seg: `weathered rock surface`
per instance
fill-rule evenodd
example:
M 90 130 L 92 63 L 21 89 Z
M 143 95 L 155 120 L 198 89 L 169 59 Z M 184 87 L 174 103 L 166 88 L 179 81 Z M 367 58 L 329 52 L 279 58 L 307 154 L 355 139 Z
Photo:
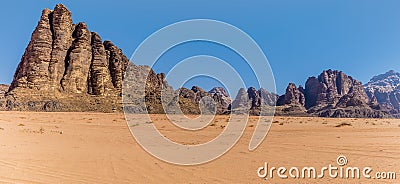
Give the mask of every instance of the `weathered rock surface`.
M 219 114 L 223 114 L 228 113 L 231 105 L 232 101 L 229 95 L 224 88 L 220 87 L 215 87 L 208 92 L 211 96 L 214 101 L 216 102 L 217 106 L 217 113 Z
M 0 85 L 0 110 L 5 110 L 6 106 L 6 103 L 5 94 L 8 90 L 9 89 L 9 85 L 1 84 Z
M 251 106 L 248 93 L 247 92 L 244 88 L 240 88 L 237 95 L 236 96 L 231 105 L 231 108 L 232 112 L 237 113 L 248 113 L 251 107 Z
M 305 96 L 304 96 L 302 87 L 297 88 L 295 84 L 294 83 L 290 83 L 286 89 L 286 93 L 283 95 L 279 97 L 277 104 L 278 106 L 281 105 L 289 105 L 300 106 L 304 106 L 305 104 Z
M 390 113 L 394 117 L 400 118 L 400 73 L 391 70 L 384 74 L 379 75 L 372 78 L 368 83 L 364 85 L 366 93 L 372 102 L 375 106 L 379 105 L 379 108 Z
M 278 105 L 284 106 L 297 107 L 293 110 L 300 110 L 303 106 L 306 108 L 309 115 L 313 115 L 325 117 L 353 117 L 358 118 L 362 117 L 369 118 L 377 118 L 390 117 L 389 114 L 379 110 L 375 101 L 369 99 L 362 85 L 362 83 L 356 80 L 340 71 L 332 70 L 325 70 L 317 77 L 311 77 L 306 81 L 305 89 L 301 88 L 297 89 L 294 84 L 289 84 L 285 95 L 281 96 L 278 101 Z M 278 108 L 277 112 L 282 111 L 287 111 L 287 108 Z
M 356 98 L 358 98 L 367 104 L 369 100 L 362 86 L 362 83 L 356 80 L 340 71 L 327 70 L 322 72 L 318 77 L 319 78 L 312 77 L 307 80 L 305 88 L 306 100 L 306 108 L 317 107 L 324 107 L 330 105 L 335 106 L 338 102 L 341 97 L 347 94 L 350 94 Z
M 309 116 L 306 112 L 305 105 L 305 100 L 304 89 L 300 86 L 298 89 L 294 83 L 290 83 L 286 89 L 286 90 L 285 94 L 279 97 L 277 101 L 277 106 L 276 113 L 277 115 L 288 116 Z
M 231 105 L 231 100 L 228 94 L 225 89 L 220 87 L 216 87 L 212 89 L 208 92 L 197 86 L 193 86 L 191 89 L 183 88 L 178 89 L 177 92 L 179 95 L 179 106 L 182 112 L 186 114 L 198 114 L 202 113 L 211 114 L 217 113 L 218 114 L 224 114 L 229 113 L 230 103 Z
M 122 110 L 121 96 L 123 79 L 129 62 L 128 58 L 123 54 L 122 50 L 109 41 L 102 42 L 101 38 L 97 33 L 89 31 L 88 26 L 84 23 L 73 24 L 70 11 L 64 5 L 58 4 L 53 11 L 48 9 L 43 10 L 41 17 L 15 73 L 13 81 L 9 89 L 5 99 L 5 106 L 9 110 L 52 111 L 93 111 L 110 112 Z M 145 78 L 150 71 L 148 80 L 144 79 L 148 84 L 148 101 L 152 103 L 159 87 L 163 82 L 164 78 L 164 74 L 155 74 L 151 69 L 133 66 L 140 70 L 138 74 Z
M 107 53 L 107 57 L 109 61 L 109 70 L 111 75 L 112 83 L 115 89 L 120 90 L 122 89 L 122 85 L 125 71 L 129 63 L 129 59 L 123 54 L 122 50 L 115 46 L 112 42 L 108 41 L 105 41 L 104 44 Z
M 278 95 L 271 93 L 261 87 L 258 91 L 253 87 L 251 87 L 247 89 L 247 91 L 243 88 L 240 89 L 234 101 L 232 102 L 231 109 L 233 113 L 237 113 L 241 114 L 244 113 L 248 113 L 251 115 L 271 115 L 274 113 L 274 109 Z
M 49 9 L 45 9 L 42 13 L 40 20 L 36 28 L 32 34 L 32 37 L 18 66 L 15 74 L 14 79 L 11 85 L 10 90 L 12 90 L 19 87 L 24 88 L 28 88 L 38 90 L 48 90 L 50 86 L 49 82 L 51 79 L 49 66 L 50 66 L 51 55 L 53 46 L 53 34 L 51 30 L 52 13 Z
M 64 76 L 62 77 L 61 84 L 62 90 L 67 93 L 89 93 L 88 88 L 90 82 L 88 81 L 89 77 L 89 71 L 92 60 L 91 36 L 91 32 L 87 28 L 86 23 L 79 23 L 76 27 L 73 36 L 74 40 L 71 46 L 65 59 L 65 67 Z
M 108 55 L 101 38 L 96 32 L 92 32 L 91 44 L 92 50 L 92 61 L 90 67 L 90 72 L 88 84 L 89 90 L 88 88 L 88 93 L 94 95 L 106 96 L 107 95 L 115 94 L 115 89 L 113 89 L 113 85 L 111 79 L 111 75 L 109 75 L 109 59 Z

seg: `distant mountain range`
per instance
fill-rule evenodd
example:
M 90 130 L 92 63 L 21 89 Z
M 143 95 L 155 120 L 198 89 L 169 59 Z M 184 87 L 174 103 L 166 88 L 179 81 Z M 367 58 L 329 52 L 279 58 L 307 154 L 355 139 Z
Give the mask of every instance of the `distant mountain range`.
M 400 73 L 391 70 L 384 74 L 379 75 L 372 78 L 368 83 L 364 85 L 366 92 L 369 98 L 375 101 L 381 106 L 382 110 L 389 112 L 395 117 L 400 118 Z
M 326 70 L 316 77 L 310 77 L 303 87 L 290 83 L 284 95 L 273 94 L 262 88 L 258 89 L 251 87 L 247 89 L 240 89 L 235 98 L 231 98 L 223 88 L 219 87 L 206 91 L 197 86 L 175 90 L 166 82 L 164 74 L 156 74 L 149 66 L 137 66 L 130 62 L 120 49 L 110 41 L 103 41 L 97 33 L 89 31 L 88 26 L 84 23 L 73 24 L 71 16 L 71 12 L 63 5 L 59 4 L 52 10 L 44 9 L 41 17 L 15 73 L 11 86 L 0 85 L 0 109 L 7 110 L 42 111 L 96 111 L 105 112 L 122 111 L 121 97 L 124 77 L 137 81 L 131 84 L 133 88 L 141 82 L 146 81 L 146 89 L 144 94 L 131 94 L 132 99 L 145 97 L 145 107 L 133 107 L 132 111 L 140 113 L 146 111 L 150 113 L 177 113 L 181 110 L 185 114 L 198 114 L 205 111 L 200 106 L 204 106 L 206 111 L 215 109 L 217 114 L 240 113 L 245 113 L 249 111 L 251 115 L 271 115 L 276 105 L 276 115 L 291 116 L 351 117 L 370 118 L 400 117 L 399 99 L 400 74 L 392 71 L 374 77 L 365 85 L 340 71 L 332 70 Z M 174 99 L 169 99 L 166 110 L 162 105 L 161 92 L 175 94 Z M 132 72 L 126 76 L 128 67 Z

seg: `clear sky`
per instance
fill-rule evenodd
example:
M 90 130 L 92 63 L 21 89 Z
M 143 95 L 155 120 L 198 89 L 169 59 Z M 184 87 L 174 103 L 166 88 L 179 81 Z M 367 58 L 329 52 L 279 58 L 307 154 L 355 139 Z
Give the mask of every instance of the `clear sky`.
M 98 32 L 105 39 L 111 40 L 124 51 L 129 58 L 139 44 L 148 36 L 157 30 L 174 22 L 191 19 L 214 19 L 229 23 L 241 29 L 251 36 L 260 46 L 268 58 L 276 79 L 278 93 L 283 93 L 288 83 L 304 84 L 309 76 L 318 75 L 322 70 L 331 68 L 343 71 L 348 74 L 365 83 L 373 76 L 392 69 L 400 71 L 400 1 L 396 0 L 379 1 L 375 0 L 274 0 L 243 1 L 227 0 L 152 0 L 140 1 L 130 0 L 122 1 L 118 0 L 108 1 L 96 0 L 74 1 L 16 1 L 2 1 L 0 16 L 2 27 L 0 31 L 1 45 L 0 83 L 10 83 L 16 67 L 21 57 L 40 16 L 42 8 L 52 8 L 58 3 L 63 3 L 72 11 L 74 22 L 86 22 L 90 30 Z M 173 64 L 190 55 L 211 53 L 233 63 L 237 61 L 232 53 L 216 46 L 210 46 L 205 43 L 192 43 L 173 50 L 159 61 L 162 65 L 153 68 L 158 72 L 166 72 Z M 208 90 L 215 83 L 205 80 L 194 80 L 190 82 L 196 84 Z M 253 85 L 249 76 L 249 85 Z

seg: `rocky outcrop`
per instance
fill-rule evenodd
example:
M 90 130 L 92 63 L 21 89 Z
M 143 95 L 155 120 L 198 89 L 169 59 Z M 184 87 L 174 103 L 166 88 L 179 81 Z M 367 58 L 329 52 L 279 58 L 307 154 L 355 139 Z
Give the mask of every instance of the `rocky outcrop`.
M 224 88 L 220 87 L 215 87 L 208 92 L 211 96 L 214 101 L 216 102 L 217 106 L 217 113 L 222 114 L 224 114 L 228 112 L 230 108 L 232 101 L 229 95 Z
M 124 73 L 128 65 L 129 61 L 129 60 L 122 52 L 122 50 L 115 46 L 112 42 L 108 41 L 104 41 L 104 45 L 107 52 L 107 57 L 109 61 L 109 70 L 111 75 L 112 83 L 115 89 L 120 90 L 122 89 L 122 85 L 124 77 Z
M 390 117 L 387 113 L 380 111 L 375 102 L 369 99 L 362 85 L 362 83 L 356 80 L 340 71 L 332 70 L 325 70 L 317 77 L 311 77 L 306 81 L 305 89 L 301 88 L 297 89 L 294 84 L 289 84 L 285 95 L 281 96 L 278 101 L 278 105 L 285 106 L 297 107 L 297 109 L 304 106 L 306 108 L 309 115 L 313 115 L 325 117 L 353 117 L 358 118 L 362 117 L 369 118 L 377 118 Z M 278 108 L 277 113 L 280 109 L 284 111 L 288 108 Z
M 197 86 L 193 86 L 191 89 L 183 88 L 178 89 L 177 92 L 179 95 L 179 106 L 183 113 L 188 114 L 192 114 L 209 113 L 213 114 L 215 113 L 220 114 L 224 114 L 229 113 L 230 109 L 231 100 L 228 94 L 223 87 L 216 87 L 212 89 L 208 92 Z
M 326 70 L 321 73 L 318 78 L 312 77 L 307 80 L 305 88 L 306 100 L 306 108 L 310 108 L 312 107 L 316 108 L 328 106 L 335 106 L 338 102 L 340 98 L 347 94 L 350 94 L 355 97 L 359 99 L 365 103 L 368 103 L 368 98 L 362 86 L 362 83 L 356 80 L 340 71 Z
M 231 105 L 231 108 L 232 112 L 240 114 L 244 113 L 248 113 L 249 109 L 250 111 L 251 106 L 248 93 L 247 92 L 244 88 L 240 88 L 237 95 L 236 96 Z
M 294 83 L 289 83 L 289 84 L 284 95 L 280 96 L 277 101 L 277 106 L 279 107 L 275 110 L 277 115 L 288 116 L 309 116 L 306 112 L 305 105 L 305 101 L 304 88 L 300 86 L 298 89 Z
M 87 28 L 86 23 L 79 23 L 76 27 L 73 36 L 74 40 L 72 44 L 69 49 L 65 59 L 65 69 L 64 74 L 61 80 L 61 87 L 64 92 L 69 93 L 88 93 L 88 87 L 91 81 L 88 81 L 90 72 L 90 67 L 92 60 L 91 36 L 91 32 Z
M 55 111 L 93 111 L 110 112 L 122 110 L 121 96 L 124 77 L 129 61 L 122 51 L 110 41 L 102 41 L 101 37 L 96 33 L 90 31 L 85 23 L 73 24 L 70 11 L 63 5 L 57 4 L 53 11 L 48 9 L 43 10 L 41 17 L 15 73 L 13 81 L 8 91 L 5 102 L 7 110 Z M 138 72 L 144 80 L 148 82 L 148 101 L 151 103 L 159 104 L 159 100 L 153 101 L 159 93 L 160 85 L 164 84 L 164 74 L 155 74 L 149 67 L 134 66 L 136 70 L 143 70 Z M 147 73 L 149 77 L 146 79 Z
M 251 88 L 248 88 L 247 92 L 250 103 L 250 109 L 255 109 L 261 107 L 261 98 L 260 93 L 253 87 L 249 87 Z
M 400 73 L 391 70 L 383 74 L 373 77 L 368 83 L 364 85 L 366 92 L 371 101 L 376 107 L 378 104 L 380 109 L 388 112 L 395 117 L 400 118 Z
M 88 88 L 88 93 L 92 95 L 98 95 L 102 96 L 116 93 L 115 92 L 111 79 L 111 75 L 109 75 L 109 57 L 106 49 L 105 48 L 101 38 L 97 33 L 93 32 L 92 31 L 91 36 L 92 60 L 90 67 L 90 72 L 88 84 L 89 90 Z
M 0 85 L 0 110 L 5 110 L 6 106 L 6 103 L 5 94 L 8 90 L 9 89 L 9 85 L 1 84 Z
M 240 89 L 235 99 L 232 103 L 231 108 L 232 112 L 240 114 L 244 113 L 248 113 L 252 115 L 270 115 L 274 113 L 274 107 L 279 96 L 275 94 L 271 93 L 261 87 L 258 91 L 253 87 L 251 87 L 247 89 L 247 91 L 243 88 Z
M 294 83 L 290 83 L 286 89 L 286 93 L 284 95 L 280 96 L 277 102 L 278 107 L 279 106 L 284 105 L 303 106 L 305 105 L 305 97 L 303 91 L 305 90 L 301 87 L 297 88 L 295 84 Z
M 49 9 L 45 9 L 42 13 L 40 20 L 36 28 L 32 34 L 31 40 L 28 45 L 22 58 L 17 68 L 17 71 L 14 76 L 14 79 L 11 85 L 10 90 L 12 90 L 18 87 L 25 88 L 40 90 L 48 90 L 50 86 L 49 87 L 49 82 L 51 79 L 49 66 L 50 66 L 51 55 L 53 46 L 53 36 L 51 28 L 52 17 L 52 13 Z
M 261 98 L 261 105 L 266 106 L 276 106 L 277 101 L 279 97 L 279 95 L 272 93 L 263 88 L 260 88 L 258 92 Z

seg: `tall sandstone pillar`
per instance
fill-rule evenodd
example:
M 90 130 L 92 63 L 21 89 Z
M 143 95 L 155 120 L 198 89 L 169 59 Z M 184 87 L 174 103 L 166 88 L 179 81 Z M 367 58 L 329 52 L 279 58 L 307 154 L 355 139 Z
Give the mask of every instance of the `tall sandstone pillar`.
M 87 93 L 88 89 L 89 69 L 92 59 L 91 36 L 91 32 L 87 28 L 86 23 L 79 23 L 76 27 L 73 36 L 74 40 L 69 50 L 66 58 L 65 67 L 65 74 L 62 79 L 61 82 L 62 89 L 66 92 L 73 93 Z
M 65 68 L 65 59 L 67 55 L 68 50 L 72 43 L 73 37 L 72 39 L 73 27 L 71 13 L 65 6 L 61 4 L 57 4 L 53 11 L 52 18 L 53 45 L 49 69 L 50 77 L 50 85 L 52 90 L 60 89 L 60 82 L 63 77 Z

